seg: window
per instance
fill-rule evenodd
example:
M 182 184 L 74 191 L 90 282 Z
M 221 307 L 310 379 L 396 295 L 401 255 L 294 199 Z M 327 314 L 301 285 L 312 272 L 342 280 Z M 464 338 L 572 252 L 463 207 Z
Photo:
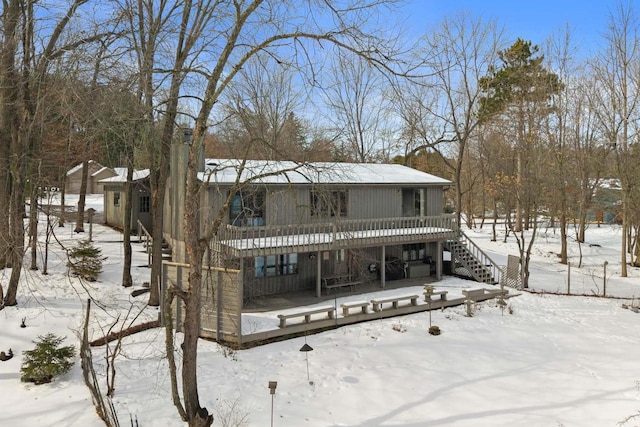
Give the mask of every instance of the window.
M 418 243 L 416 244 L 406 244 L 402 246 L 403 252 L 403 261 L 410 261 L 423 260 L 426 258 L 425 251 L 426 248 L 424 243 Z
M 149 213 L 150 211 L 150 200 L 149 196 L 145 195 L 146 196 L 140 196 L 139 199 L 139 212 L 142 213 Z
M 264 277 L 271 277 L 295 274 L 297 274 L 298 270 L 297 253 L 292 254 L 272 255 L 268 256 L 258 257 L 255 258 L 255 278 Z
M 402 208 L 403 216 L 408 217 L 415 217 L 424 215 L 424 189 L 406 188 L 402 188 Z
M 232 199 L 229 210 L 229 223 L 236 226 L 259 226 L 264 225 L 265 193 L 263 190 L 257 190 L 253 191 L 245 191 L 236 193 Z
M 312 190 L 310 194 L 311 206 L 311 216 L 317 216 L 346 217 L 348 204 L 347 191 L 343 190 L 333 191 L 320 191 Z
M 119 207 L 120 205 L 120 192 L 114 192 L 113 199 L 113 204 L 115 207 Z

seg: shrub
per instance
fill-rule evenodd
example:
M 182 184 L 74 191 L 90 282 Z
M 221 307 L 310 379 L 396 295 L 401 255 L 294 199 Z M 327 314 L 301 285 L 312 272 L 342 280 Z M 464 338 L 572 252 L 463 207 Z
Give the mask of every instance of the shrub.
M 95 247 L 87 240 L 81 240 L 77 247 L 70 250 L 69 253 L 69 259 L 67 266 L 72 275 L 92 282 L 97 280 L 97 276 L 102 272 L 102 264 L 106 257 L 102 257 L 102 253 L 100 249 Z
M 434 325 L 430 327 L 428 331 L 430 335 L 440 335 L 441 333 L 441 331 L 439 327 Z
M 36 346 L 33 350 L 24 351 L 21 369 L 22 374 L 21 381 L 26 382 L 32 382 L 36 384 L 42 384 L 51 382 L 53 378 L 69 371 L 73 365 L 73 358 L 75 354 L 75 350 L 73 346 L 60 347 L 60 345 L 65 338 L 50 333 L 44 336 L 38 336 L 39 342 L 35 342 Z

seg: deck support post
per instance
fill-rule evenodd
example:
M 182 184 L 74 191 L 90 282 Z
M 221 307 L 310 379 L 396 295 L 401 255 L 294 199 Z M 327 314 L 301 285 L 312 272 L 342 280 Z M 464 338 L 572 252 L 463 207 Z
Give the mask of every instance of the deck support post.
M 321 266 L 323 254 L 322 250 L 317 253 L 316 260 L 317 268 L 316 281 L 316 294 L 319 299 L 321 296 L 321 276 L 322 278 L 321 270 Z
M 386 246 L 382 245 L 381 269 L 380 271 L 381 283 L 383 289 L 385 288 L 386 276 L 386 265 L 385 261 L 386 255 Z
M 436 265 L 436 279 L 437 281 L 441 280 L 442 271 L 443 257 L 443 244 L 441 240 L 438 240 L 437 242 L 436 261 L 435 259 Z

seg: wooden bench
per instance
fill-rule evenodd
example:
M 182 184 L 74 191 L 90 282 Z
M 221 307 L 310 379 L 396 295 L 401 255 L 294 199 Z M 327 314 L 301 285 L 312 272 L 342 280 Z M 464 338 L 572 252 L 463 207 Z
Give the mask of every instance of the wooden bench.
M 328 295 L 330 290 L 335 288 L 350 287 L 352 291 L 355 291 L 355 287 L 362 283 L 359 281 L 355 281 L 351 282 L 337 282 L 325 285 L 325 289 L 327 290 Z
M 418 295 L 408 295 L 406 296 L 402 296 L 371 300 L 373 307 L 373 312 L 378 312 L 382 311 L 382 305 L 386 303 L 392 303 L 392 308 L 397 309 L 400 301 L 411 300 L 411 305 L 415 306 L 417 305 L 417 301 L 419 297 Z
M 446 301 L 448 291 L 444 290 L 428 290 L 424 292 L 424 301 L 427 302 L 431 302 L 433 301 L 432 297 L 435 296 L 440 296 L 440 300 L 445 301 Z
M 279 328 L 286 328 L 286 320 L 299 317 L 304 317 L 304 323 L 311 323 L 311 316 L 314 314 L 327 313 L 329 319 L 335 319 L 335 308 L 332 306 L 324 306 L 319 308 L 287 314 L 280 314 L 277 316 L 280 320 Z
M 473 301 L 477 301 L 479 298 L 483 298 L 485 295 L 484 289 L 469 289 L 471 290 L 464 289 L 462 292 L 466 299 Z
M 467 299 L 478 302 L 478 299 L 483 299 L 483 300 L 500 296 L 501 295 L 507 295 L 508 291 L 500 289 L 491 290 L 482 288 L 480 289 L 466 289 L 462 290 L 462 293 Z
M 369 302 L 367 301 L 355 301 L 353 302 L 345 303 L 341 304 L 341 305 L 343 312 L 343 316 L 348 318 L 349 314 L 349 310 L 352 308 L 360 308 L 363 314 L 367 314 L 368 312 Z

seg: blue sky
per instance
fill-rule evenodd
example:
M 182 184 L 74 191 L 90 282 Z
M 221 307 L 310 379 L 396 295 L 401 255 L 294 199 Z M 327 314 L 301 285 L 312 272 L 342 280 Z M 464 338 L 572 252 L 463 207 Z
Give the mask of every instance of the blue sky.
M 495 18 L 504 28 L 509 40 L 519 37 L 540 45 L 555 31 L 564 27 L 568 23 L 572 31 L 574 42 L 580 47 L 579 52 L 586 56 L 596 51 L 601 41 L 601 35 L 606 32 L 610 13 L 615 11 L 618 0 L 540 0 L 536 1 L 508 0 L 408 0 L 403 9 L 409 16 L 410 24 L 419 32 L 423 32 L 427 25 L 434 25 L 446 16 L 453 16 L 460 11 L 469 11 L 473 16 L 488 19 Z M 632 0 L 631 2 L 638 13 L 638 2 Z

